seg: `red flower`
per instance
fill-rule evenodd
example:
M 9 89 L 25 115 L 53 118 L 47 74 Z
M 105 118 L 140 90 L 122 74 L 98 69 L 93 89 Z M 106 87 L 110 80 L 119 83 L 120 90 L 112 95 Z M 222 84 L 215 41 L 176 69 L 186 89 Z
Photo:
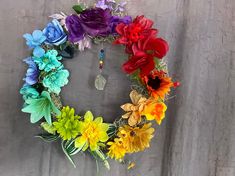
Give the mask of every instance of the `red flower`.
M 161 58 L 165 56 L 169 48 L 167 42 L 164 40 L 160 38 L 149 38 L 144 41 L 142 40 L 132 45 L 132 50 L 133 54 L 128 61 L 124 63 L 122 67 L 125 72 L 129 74 L 130 74 L 137 70 L 138 69 L 140 69 L 140 72 L 141 76 L 145 76 L 149 74 L 155 67 L 154 57 Z
M 150 55 L 145 55 L 140 57 L 136 56 L 132 56 L 128 61 L 124 63 L 122 67 L 125 72 L 129 74 L 130 74 L 137 70 L 138 69 L 140 69 L 140 72 L 141 76 L 144 76 L 149 74 L 155 67 L 155 65 L 153 57 Z
M 152 29 L 153 21 L 152 21 L 148 19 L 143 16 L 137 16 L 133 21 L 132 23 L 128 24 L 120 23 L 116 28 L 117 33 L 121 36 L 114 42 L 117 44 L 123 44 L 128 46 L 126 47 L 129 47 L 134 43 L 138 42 L 139 40 L 144 39 L 150 36 L 154 36 L 157 34 L 157 30 L 156 29 Z

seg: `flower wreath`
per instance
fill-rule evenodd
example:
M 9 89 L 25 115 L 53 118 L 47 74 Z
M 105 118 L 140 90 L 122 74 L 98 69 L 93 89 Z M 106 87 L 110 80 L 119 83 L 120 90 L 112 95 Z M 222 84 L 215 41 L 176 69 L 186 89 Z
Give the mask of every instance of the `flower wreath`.
M 25 102 L 22 111 L 31 114 L 30 119 L 31 123 L 39 122 L 43 132 L 37 136 L 46 141 L 51 141 L 60 140 L 63 151 L 70 161 L 75 166 L 72 156 L 80 152 L 88 151 L 95 159 L 103 162 L 105 166 L 109 169 L 108 157 L 124 162 L 124 155 L 142 151 L 150 146 L 150 142 L 153 137 L 154 128 L 150 126 L 153 119 L 160 125 L 165 116 L 165 112 L 167 108 L 164 102 L 171 87 L 177 87 L 180 83 L 172 81 L 167 72 L 167 65 L 162 59 L 166 54 L 168 50 L 168 45 L 166 41 L 157 37 L 157 29 L 152 28 L 154 22 L 142 16 L 138 16 L 133 19 L 125 14 L 125 2 L 116 2 L 113 0 L 98 0 L 94 7 L 89 7 L 83 4 L 72 6 L 76 13 L 68 16 L 63 13 L 52 15 L 53 20 L 42 30 L 36 30 L 31 34 L 25 34 L 22 36 L 26 39 L 26 43 L 32 51 L 32 55 L 24 60 L 29 65 L 24 79 L 25 83 L 20 91 Z M 62 105 L 59 94 L 62 87 L 68 83 L 69 71 L 65 69 L 62 63 L 62 58 L 72 58 L 76 49 L 81 51 L 86 48 L 90 48 L 92 41 L 96 43 L 107 41 L 111 41 L 115 44 L 121 44 L 125 46 L 125 51 L 128 55 L 128 59 L 122 66 L 124 72 L 128 74 L 133 83 L 130 95 L 131 102 L 120 106 L 126 113 L 112 124 L 104 123 L 102 117 L 94 118 L 91 112 L 87 111 L 84 116 L 75 115 L 75 109 Z M 99 65 L 102 71 L 104 60 L 104 50 L 102 49 L 99 55 L 100 60 Z M 105 82 L 102 77 L 96 83 L 96 88 L 102 90 Z M 133 167 L 134 163 L 130 163 L 129 168 Z

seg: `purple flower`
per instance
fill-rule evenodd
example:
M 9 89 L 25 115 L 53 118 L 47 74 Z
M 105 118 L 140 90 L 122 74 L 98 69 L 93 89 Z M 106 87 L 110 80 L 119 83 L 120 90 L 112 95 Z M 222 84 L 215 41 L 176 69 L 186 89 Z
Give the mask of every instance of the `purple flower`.
M 83 39 L 84 37 L 84 30 L 80 22 L 80 20 L 78 16 L 74 14 L 69 16 L 65 19 L 66 26 L 68 30 L 68 40 L 73 43 L 75 43 Z
M 88 34 L 91 36 L 105 36 L 109 33 L 110 29 L 110 25 L 111 13 L 109 9 L 104 10 L 100 8 L 90 8 L 92 9 L 87 9 L 83 11 L 80 15 L 81 25 L 82 23 L 83 28 L 86 32 Z
M 117 34 L 116 30 L 116 26 L 121 23 L 127 24 L 131 23 L 132 19 L 130 16 L 126 16 L 122 17 L 118 16 L 112 16 L 110 24 L 110 33 L 115 34 Z
M 39 71 L 36 64 L 31 57 L 24 59 L 24 62 L 29 66 L 27 70 L 25 78 L 22 80 L 25 80 L 26 84 L 29 85 L 33 85 L 37 83 L 38 81 Z
M 105 10 L 106 9 L 110 7 L 106 4 L 106 0 L 99 0 L 96 4 L 97 9 L 98 8 L 101 8 Z

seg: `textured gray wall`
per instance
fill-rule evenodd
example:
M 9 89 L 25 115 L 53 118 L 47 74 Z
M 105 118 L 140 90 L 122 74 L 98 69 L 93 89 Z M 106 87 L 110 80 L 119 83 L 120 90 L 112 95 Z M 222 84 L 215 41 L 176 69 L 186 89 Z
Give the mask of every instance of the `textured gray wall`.
M 144 14 L 156 22 L 156 26 L 160 31 L 160 35 L 168 40 L 170 44 L 170 51 L 167 56 L 171 75 L 182 82 L 182 86 L 174 92 L 177 96 L 169 102 L 167 117 L 161 126 L 157 126 L 156 136 L 152 141 L 151 148 L 142 153 L 129 157 L 137 162 L 137 168 L 127 172 L 126 166 L 111 161 L 111 171 L 107 171 L 102 167 L 100 175 L 111 176 L 235 176 L 235 170 L 235 46 L 235 0 L 129 0 L 128 9 L 131 15 Z M 39 131 L 37 127 L 30 124 L 28 115 L 21 112 L 22 99 L 18 92 L 22 84 L 22 80 L 27 66 L 21 60 L 29 55 L 21 34 L 32 31 L 37 28 L 42 28 L 48 21 L 48 16 L 58 11 L 72 12 L 70 8 L 76 0 L 0 0 L 0 6 L 0 150 L 0 176 L 96 176 L 96 165 L 89 155 L 80 155 L 75 160 L 78 166 L 75 170 L 66 159 L 58 145 L 45 143 L 33 137 Z M 63 97 L 64 103 L 73 106 L 80 112 L 91 108 L 96 115 L 103 115 L 106 121 L 111 121 L 120 115 L 121 111 L 119 107 L 122 103 L 128 100 L 129 82 L 125 75 L 121 73 L 120 67 L 124 56 L 121 51 L 121 47 L 115 47 L 108 45 L 105 72 L 108 77 L 108 84 L 104 92 L 97 92 L 93 86 L 94 77 L 98 71 L 97 66 L 98 61 L 96 55 L 99 47 L 94 46 L 92 50 L 79 53 L 75 59 L 66 61 L 65 65 L 71 71 L 70 84 L 63 89 Z

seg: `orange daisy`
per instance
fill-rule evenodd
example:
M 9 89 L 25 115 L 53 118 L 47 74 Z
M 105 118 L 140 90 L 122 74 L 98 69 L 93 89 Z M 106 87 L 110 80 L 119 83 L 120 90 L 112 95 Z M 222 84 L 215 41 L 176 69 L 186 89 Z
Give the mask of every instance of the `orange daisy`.
M 170 88 L 174 86 L 174 85 L 170 77 L 168 77 L 166 73 L 161 71 L 154 70 L 150 75 L 143 77 L 143 80 L 146 85 L 147 88 L 150 95 L 151 96 L 153 96 L 155 98 L 159 98 L 164 99 L 166 95 L 170 92 Z

